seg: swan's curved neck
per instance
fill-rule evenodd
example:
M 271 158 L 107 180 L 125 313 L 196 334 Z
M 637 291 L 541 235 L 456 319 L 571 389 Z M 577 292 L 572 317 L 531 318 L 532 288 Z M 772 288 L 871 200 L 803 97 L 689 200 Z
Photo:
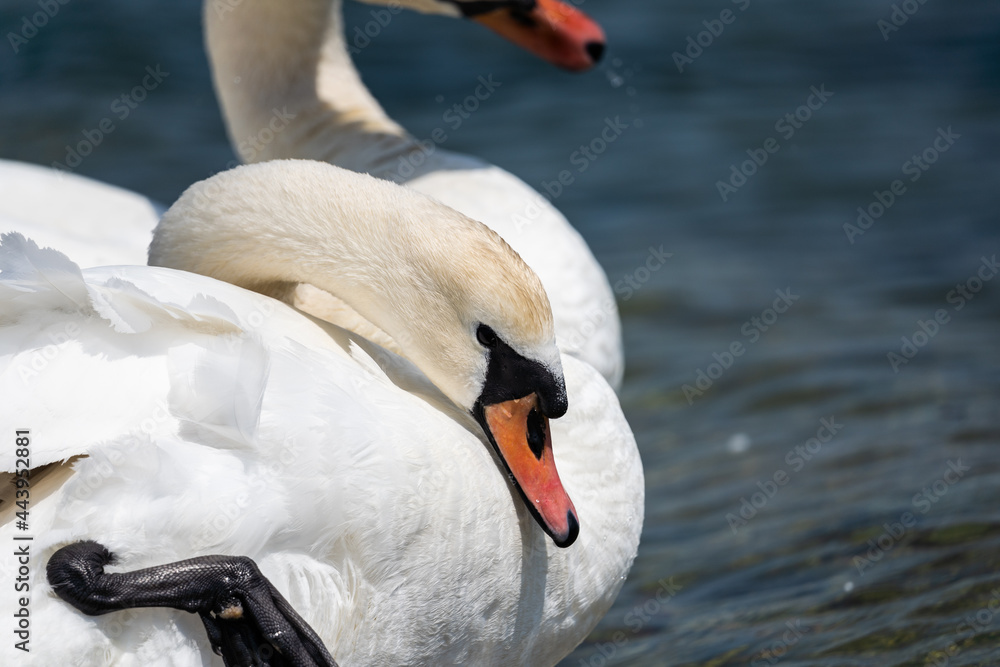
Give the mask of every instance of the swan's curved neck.
M 244 166 L 191 186 L 161 219 L 149 249 L 149 264 L 190 271 L 282 298 L 299 283 L 308 283 L 339 297 L 363 317 L 390 335 L 404 353 L 455 403 L 470 410 L 485 376 L 485 359 L 473 333 L 478 322 L 488 321 L 495 326 L 511 323 L 531 341 L 553 341 L 551 314 L 541 283 L 522 260 L 492 230 L 420 194 L 388 182 L 315 161 L 291 160 Z
M 248 163 L 285 158 L 307 158 L 330 162 L 357 171 L 366 171 L 395 155 L 412 141 L 405 131 L 389 118 L 362 83 L 349 55 L 344 35 L 340 0 L 296 0 L 292 2 L 274 2 L 270 0 L 243 0 L 238 3 L 206 1 L 203 9 L 206 39 L 215 85 L 232 142 L 243 160 Z

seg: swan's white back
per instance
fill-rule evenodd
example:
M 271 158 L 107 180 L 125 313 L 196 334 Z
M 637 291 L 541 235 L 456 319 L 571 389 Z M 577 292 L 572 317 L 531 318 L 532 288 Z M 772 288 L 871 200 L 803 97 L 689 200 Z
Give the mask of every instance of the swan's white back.
M 119 264 L 145 264 L 146 250 L 162 210 L 148 199 L 133 192 L 71 173 L 24 163 L 0 160 L 0 233 L 18 231 L 35 240 L 44 247 L 52 247 L 66 254 L 85 267 Z
M 556 549 L 532 519 L 510 487 L 472 420 L 452 406 L 405 360 L 309 319 L 277 301 L 201 276 L 152 267 L 117 267 L 80 271 L 64 257 L 9 236 L 0 251 L 0 393 L 5 399 L 0 431 L 30 428 L 32 466 L 84 453 L 68 483 L 32 505 L 32 653 L 35 664 L 222 665 L 211 652 L 196 615 L 146 608 L 89 619 L 53 596 L 44 578 L 44 562 L 57 546 L 73 539 L 98 539 L 119 555 L 121 568 L 132 569 L 213 552 L 252 556 L 344 665 L 431 664 L 553 664 L 586 636 L 614 600 L 635 554 L 642 520 L 642 473 L 634 441 L 611 389 L 590 366 L 563 357 L 571 412 L 550 424 L 564 485 L 575 501 L 583 526 L 579 540 L 567 550 Z M 14 595 L 0 596 L 0 616 L 12 618 Z M 13 450 L 0 450 L 0 468 L 14 470 Z M 0 559 L 0 578 L 13 581 L 12 559 Z M 16 526 L 11 522 L 0 528 L 0 540 L 9 545 Z M 1 652 L 20 661 L 24 657 L 5 641 Z

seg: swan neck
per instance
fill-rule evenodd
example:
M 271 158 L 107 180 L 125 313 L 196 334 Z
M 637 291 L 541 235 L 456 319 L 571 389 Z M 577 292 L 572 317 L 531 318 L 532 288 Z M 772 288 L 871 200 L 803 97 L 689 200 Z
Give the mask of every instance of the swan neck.
M 312 161 L 290 160 L 244 166 L 212 177 L 189 188 L 161 219 L 150 247 L 149 264 L 195 272 L 286 300 L 297 284 L 310 284 L 337 297 L 396 341 L 402 351 L 457 405 L 471 410 L 485 375 L 485 359 L 471 329 L 484 316 L 501 323 L 513 322 L 534 341 L 551 340 L 551 312 L 539 280 L 516 254 L 488 228 L 420 194 L 382 180 Z M 497 299 L 492 295 L 499 285 L 514 292 L 509 298 Z
M 306 158 L 330 162 L 357 171 L 367 171 L 387 150 L 393 152 L 410 141 L 404 130 L 390 119 L 366 88 L 352 62 L 344 31 L 341 0 L 297 0 L 288 3 L 265 0 L 243 0 L 238 3 L 208 0 L 204 4 L 205 34 L 214 82 L 232 144 L 243 161 L 249 163 L 285 158 Z

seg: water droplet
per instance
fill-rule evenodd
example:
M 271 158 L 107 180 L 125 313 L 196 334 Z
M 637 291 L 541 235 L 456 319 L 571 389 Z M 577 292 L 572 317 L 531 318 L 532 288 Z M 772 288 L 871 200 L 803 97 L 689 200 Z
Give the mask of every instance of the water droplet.
M 609 71 L 607 74 L 610 85 L 615 88 L 619 87 L 625 82 L 617 73 Z
M 444 100 L 444 96 L 439 94 L 435 97 L 435 101 L 438 103 L 442 103 Z
M 741 453 L 747 451 L 751 444 L 751 438 L 745 433 L 742 432 L 731 435 L 726 444 L 727 450 L 733 453 Z
M 622 60 L 619 58 L 614 58 L 611 62 L 613 66 L 618 67 L 622 66 Z
M 636 92 L 635 88 L 630 86 L 626 90 L 626 94 L 629 96 L 633 96 L 637 93 Z
M 237 84 L 241 83 L 241 77 L 239 76 L 235 77 L 234 77 L 233 81 Z
M 640 119 L 637 119 L 633 121 L 633 125 L 635 128 L 639 128 L 643 127 L 644 122 Z
M 852 581 L 848 581 L 844 584 L 843 588 L 845 592 L 851 592 L 854 588 L 854 584 Z

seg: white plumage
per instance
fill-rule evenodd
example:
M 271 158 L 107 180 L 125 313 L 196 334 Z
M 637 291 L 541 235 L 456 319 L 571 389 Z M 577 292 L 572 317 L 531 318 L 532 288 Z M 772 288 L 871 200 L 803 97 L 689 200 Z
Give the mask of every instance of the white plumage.
M 0 248 L 0 434 L 30 429 L 32 467 L 86 453 L 73 465 L 75 474 L 45 497 L 39 487 L 30 506 L 32 657 L 37 665 L 217 665 L 196 615 L 146 608 L 87 618 L 54 596 L 44 578 L 44 562 L 59 545 L 78 539 L 97 539 L 116 553 L 127 570 L 213 553 L 249 555 L 321 636 L 340 665 L 437 664 L 553 664 L 582 640 L 611 605 L 635 556 L 642 521 L 643 475 L 634 441 L 610 387 L 592 368 L 566 355 L 562 359 L 571 410 L 551 424 L 554 450 L 565 488 L 576 504 L 582 527 L 577 543 L 558 550 L 532 519 L 495 460 L 476 422 L 443 395 L 412 363 L 345 331 L 312 319 L 273 299 L 206 277 L 165 268 L 119 266 L 81 271 L 64 256 L 8 234 Z M 379 186 L 345 209 L 368 217 L 382 215 Z M 258 189 L 210 204 L 227 211 L 230 204 L 267 196 Z M 11 618 L 16 596 L 0 595 L 0 617 Z M 0 469 L 14 470 L 13 446 L 0 449 Z M 16 563 L 0 558 L 0 579 L 12 582 Z M 0 530 L 5 545 L 19 532 L 10 520 Z M 0 652 L 21 662 L 24 656 L 7 641 Z M 256 169 L 271 184 L 279 164 Z M 304 164 L 295 183 L 321 166 Z M 322 194 L 308 187 L 303 205 Z M 187 202 L 208 202 L 189 191 Z

